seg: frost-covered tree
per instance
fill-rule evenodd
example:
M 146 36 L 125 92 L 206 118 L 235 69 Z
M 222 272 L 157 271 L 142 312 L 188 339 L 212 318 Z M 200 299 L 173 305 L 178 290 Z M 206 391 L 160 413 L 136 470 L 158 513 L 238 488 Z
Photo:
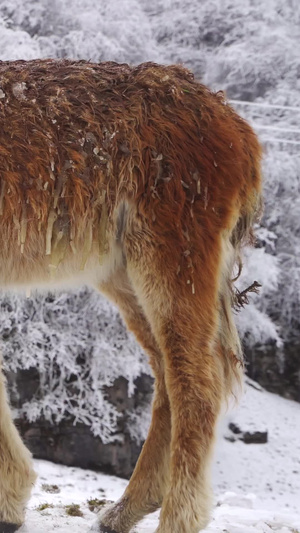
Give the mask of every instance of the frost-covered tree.
M 265 191 L 266 212 L 265 217 L 265 225 L 277 235 L 273 245 L 273 252 L 276 256 L 280 267 L 280 273 L 278 281 L 278 291 L 269 298 L 267 304 L 268 311 L 274 320 L 281 325 L 281 337 L 288 342 L 295 341 L 300 344 L 300 236 L 300 158 L 299 154 L 290 154 L 279 151 L 274 153 L 268 153 L 265 162 L 265 174 L 266 178 Z
M 7 28 L 5 38 L 7 49 L 1 55 L 8 59 L 40 57 L 70 57 L 74 59 L 85 58 L 93 61 L 114 60 L 119 62 L 128 61 L 135 63 L 157 59 L 155 42 L 152 36 L 150 21 L 137 0 L 101 2 L 94 0 L 57 0 L 50 2 L 46 0 L 27 0 L 24 4 L 23 0 L 15 0 L 8 4 L 5 0 L 0 0 L 0 12 Z
M 12 371 L 34 368 L 38 373 L 37 387 L 30 402 L 25 402 L 21 407 L 18 414 L 26 417 L 30 422 L 40 418 L 57 423 L 66 418 L 89 426 L 95 436 L 100 436 L 104 443 L 114 440 L 118 418 L 118 411 L 107 399 L 106 388 L 112 386 L 117 377 L 122 376 L 128 381 L 128 395 L 133 395 L 135 379 L 143 373 L 150 373 L 145 356 L 131 335 L 127 331 L 116 309 L 112 306 L 97 292 L 84 288 L 79 291 L 66 293 L 50 293 L 46 295 L 37 294 L 33 297 L 27 297 L 14 294 L 2 295 L 0 302 L 0 329 L 1 347 L 5 362 L 5 370 Z M 133 421 L 136 416 L 133 411 L 130 415 Z M 139 431 L 135 430 L 137 440 Z

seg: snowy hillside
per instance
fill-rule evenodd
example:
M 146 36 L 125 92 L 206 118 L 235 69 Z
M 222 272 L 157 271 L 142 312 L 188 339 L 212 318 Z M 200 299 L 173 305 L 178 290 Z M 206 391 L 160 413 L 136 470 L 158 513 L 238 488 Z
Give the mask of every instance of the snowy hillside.
M 221 435 L 218 443 L 213 478 L 216 504 L 211 522 L 205 533 L 300 533 L 300 523 L 299 499 L 300 493 L 300 405 L 248 385 L 242 404 L 236 412 L 231 414 L 228 418 L 245 429 L 268 429 L 268 444 L 246 444 L 240 441 L 230 442 Z M 88 530 L 95 520 L 95 512 L 89 510 L 98 504 L 100 508 L 108 500 L 114 501 L 121 496 L 127 481 L 93 472 L 37 461 L 36 468 L 40 475 L 28 508 L 26 524 L 22 529 L 22 533 L 81 533 Z M 154 513 L 136 527 L 136 533 L 153 533 L 158 523 L 158 513 Z M 70 516 L 70 512 L 81 516 Z

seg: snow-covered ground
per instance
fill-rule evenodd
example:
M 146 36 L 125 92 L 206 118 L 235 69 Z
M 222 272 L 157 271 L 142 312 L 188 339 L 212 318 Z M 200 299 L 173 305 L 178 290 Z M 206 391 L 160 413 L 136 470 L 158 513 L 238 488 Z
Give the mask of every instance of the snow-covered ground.
M 225 423 L 220 431 L 220 438 L 217 448 L 213 475 L 216 500 L 212 520 L 205 532 L 210 533 L 300 533 L 300 405 L 264 391 L 253 383 L 246 387 L 245 394 L 239 408 L 229 416 L 230 421 L 234 421 L 243 431 L 252 430 L 268 430 L 268 444 L 246 444 L 240 441 L 231 442 L 223 438 Z M 22 533 L 84 533 L 95 521 L 95 512 L 90 510 L 88 500 L 116 500 L 122 493 L 127 484 L 125 480 L 85 470 L 57 465 L 43 461 L 35 461 L 39 478 L 28 507 L 26 524 L 22 529 Z M 137 526 L 136 533 L 154 533 L 158 523 L 158 513 L 154 513 Z M 77 504 L 83 516 L 71 516 L 67 514 L 67 505 Z M 225 435 L 233 436 L 225 430 Z

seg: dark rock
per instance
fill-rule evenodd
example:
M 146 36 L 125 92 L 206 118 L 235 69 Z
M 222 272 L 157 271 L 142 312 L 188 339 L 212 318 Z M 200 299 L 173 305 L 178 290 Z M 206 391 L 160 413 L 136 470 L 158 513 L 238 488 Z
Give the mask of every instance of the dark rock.
M 19 530 L 21 526 L 16 524 L 3 522 L 0 522 L 0 533 L 15 533 Z
M 286 398 L 300 402 L 300 356 L 299 358 L 300 348 L 299 337 L 292 342 L 286 342 L 281 349 L 277 348 L 275 344 L 271 344 L 263 346 L 245 347 L 246 367 L 247 374 L 250 378 L 259 383 L 262 387 L 271 392 L 276 393 Z
M 253 431 L 255 432 L 245 431 L 239 438 L 240 441 L 241 439 L 244 443 L 249 444 L 263 444 L 268 442 L 268 432 L 266 431 Z
M 25 443 L 36 458 L 48 460 L 70 466 L 78 466 L 84 468 L 99 470 L 102 472 L 127 478 L 131 475 L 133 469 L 140 452 L 141 447 L 131 440 L 128 435 L 123 435 L 123 442 L 116 442 L 107 444 L 103 444 L 100 438 L 94 437 L 90 430 L 87 426 L 80 424 L 73 426 L 71 422 L 64 421 L 57 425 L 52 425 L 48 422 L 41 420 L 34 423 L 30 423 L 24 420 L 17 420 L 17 426 L 22 436 Z
M 226 440 L 233 442 L 240 440 L 247 444 L 263 444 L 268 442 L 268 431 L 249 430 L 243 431 L 236 423 L 232 422 L 228 426 L 233 435 L 226 435 Z
M 73 425 L 73 420 L 64 420 L 55 426 L 42 418 L 32 423 L 25 419 L 16 419 L 16 425 L 25 443 L 36 458 L 48 460 L 66 465 L 99 470 L 108 474 L 129 478 L 132 472 L 141 450 L 142 444 L 137 444 L 129 435 L 126 424 L 128 412 L 140 406 L 148 405 L 151 400 L 153 380 L 150 376 L 142 375 L 136 381 L 136 390 L 132 397 L 128 396 L 127 380 L 121 377 L 116 380 L 113 387 L 106 388 L 106 393 L 109 401 L 116 406 L 121 415 L 119 419 L 115 442 L 105 444 L 91 433 L 89 427 L 82 424 Z M 36 391 L 39 377 L 37 371 L 33 370 L 18 371 L 17 374 L 11 373 L 7 374 L 8 385 L 11 393 L 11 402 L 14 407 L 19 407 L 25 401 L 29 401 Z
M 242 432 L 242 431 L 237 424 L 236 424 L 232 422 L 232 423 L 229 424 L 229 428 L 235 435 L 243 433 Z

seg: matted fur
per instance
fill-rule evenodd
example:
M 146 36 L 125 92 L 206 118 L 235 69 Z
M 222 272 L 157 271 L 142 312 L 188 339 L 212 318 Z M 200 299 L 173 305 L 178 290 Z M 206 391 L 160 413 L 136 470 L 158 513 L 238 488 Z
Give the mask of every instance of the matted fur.
M 135 67 L 113 63 L 94 64 L 89 62 L 38 60 L 27 62 L 0 62 L 0 282 L 3 287 L 62 285 L 86 282 L 96 286 L 118 304 L 127 323 L 148 353 L 156 378 L 152 425 L 137 466 L 123 498 L 100 519 L 98 530 L 126 533 L 146 513 L 162 505 L 159 533 L 196 533 L 209 519 L 209 492 L 207 474 L 216 422 L 221 404 L 233 390 L 241 375 L 242 353 L 231 310 L 233 268 L 239 257 L 241 244 L 250 238 L 252 225 L 260 210 L 261 200 L 260 160 L 261 150 L 254 132 L 226 102 L 222 93 L 213 93 L 195 80 L 189 71 L 179 66 L 164 66 L 148 63 Z M 9 475 L 10 469 L 21 472 L 10 451 L 15 446 L 23 446 L 1 424 L 0 445 L 4 461 L 0 468 L 0 519 L 21 524 L 23 519 L 24 491 L 19 490 L 19 509 L 11 502 L 11 514 L 4 504 L 11 490 L 18 491 L 14 476 Z

